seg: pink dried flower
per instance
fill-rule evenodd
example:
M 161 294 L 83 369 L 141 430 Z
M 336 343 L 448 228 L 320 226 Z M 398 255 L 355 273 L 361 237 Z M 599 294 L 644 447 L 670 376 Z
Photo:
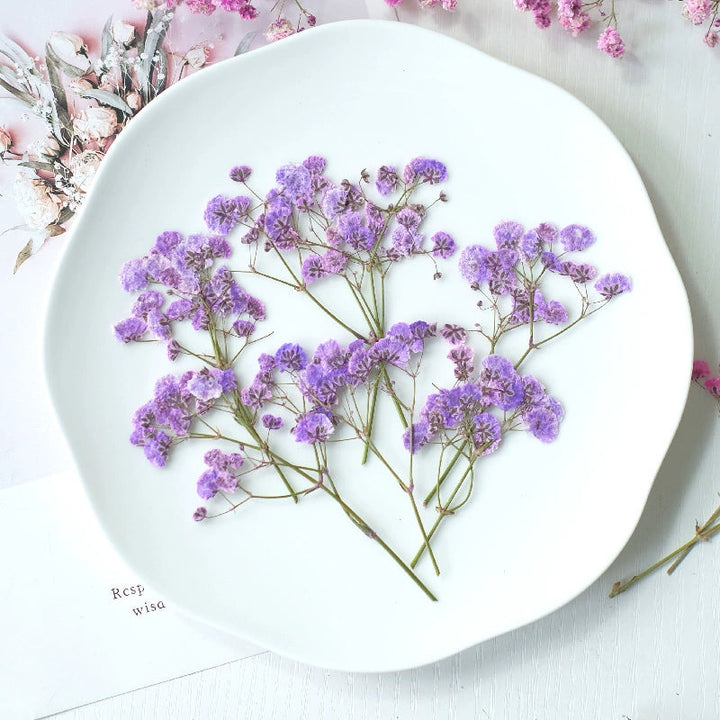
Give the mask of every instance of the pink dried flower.
M 705 381 L 704 385 L 707 391 L 712 395 L 716 397 L 720 397 L 720 375 L 715 377 L 709 378 Z
M 288 19 L 281 16 L 276 19 L 268 28 L 265 34 L 266 37 L 269 42 L 275 42 L 294 34 L 296 32 L 292 24 Z
M 558 0 L 558 18 L 561 26 L 575 37 L 585 30 L 589 27 L 590 19 L 588 14 L 582 10 L 583 6 L 581 0 Z
M 707 362 L 700 360 L 696 360 L 693 362 L 692 373 L 692 380 L 696 380 L 710 376 L 710 370 Z
M 712 11 L 714 4 L 712 0 L 685 0 L 682 11 L 683 15 L 691 21 L 695 25 L 699 25 L 705 22 Z
M 597 45 L 598 49 L 604 52 L 614 58 L 618 58 L 624 55 L 625 49 L 623 41 L 616 29 L 616 28 L 609 26 L 601 34 L 598 40 Z
M 718 34 L 715 32 L 710 30 L 704 35 L 704 40 L 705 44 L 712 48 L 718 44 Z

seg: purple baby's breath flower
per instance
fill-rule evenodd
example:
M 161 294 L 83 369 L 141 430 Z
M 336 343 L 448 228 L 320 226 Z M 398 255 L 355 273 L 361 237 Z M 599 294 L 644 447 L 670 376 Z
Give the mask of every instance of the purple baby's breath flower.
M 489 355 L 482 362 L 483 367 L 478 382 L 486 404 L 493 404 L 505 411 L 516 408 L 522 403 L 524 396 L 524 386 L 521 378 L 510 361 L 499 355 Z
M 439 161 L 431 159 L 419 157 L 412 160 L 405 166 L 403 173 L 403 178 L 405 182 L 409 184 L 416 181 L 425 182 L 432 184 L 436 184 L 443 182 L 447 179 L 447 169 L 445 165 Z
M 567 322 L 568 318 L 568 314 L 567 310 L 559 301 L 553 300 L 546 302 L 543 300 L 537 303 L 537 315 L 538 319 L 543 320 L 549 324 L 556 325 L 561 325 Z
M 167 356 L 170 361 L 175 361 L 182 351 L 181 347 L 176 340 L 172 339 L 167 344 Z
M 473 416 L 473 439 L 475 447 L 478 451 L 482 448 L 482 455 L 488 455 L 494 452 L 498 449 L 502 436 L 501 426 L 499 420 L 493 415 L 487 412 L 483 412 Z
M 165 299 L 163 294 L 154 290 L 148 290 L 137 297 L 131 311 L 133 316 L 146 319 L 149 312 L 161 308 Z
M 298 421 L 294 431 L 297 442 L 303 442 L 311 444 L 326 442 L 334 430 L 333 422 L 325 412 L 312 412 L 302 418 Z
M 369 352 L 365 347 L 360 347 L 352 351 L 348 361 L 347 371 L 348 373 L 349 383 L 358 385 L 366 381 L 375 366 L 375 362 Z
M 346 256 L 339 251 L 331 248 L 321 257 L 323 272 L 328 275 L 341 274 L 345 267 L 347 262 Z
M 631 281 L 627 276 L 617 273 L 602 275 L 595 284 L 594 287 L 604 298 L 608 300 L 618 295 L 631 290 Z
M 400 256 L 407 256 L 419 251 L 424 237 L 423 235 L 400 225 L 395 228 L 392 234 L 392 240 L 393 248 L 397 251 Z
M 121 283 L 124 290 L 128 292 L 135 292 L 146 288 L 148 283 L 148 276 L 145 258 L 129 260 L 123 267 L 120 274 Z
M 424 445 L 429 441 L 429 424 L 425 421 L 421 421 L 413 424 L 404 431 L 403 436 L 403 444 L 406 450 L 411 451 L 413 455 Z
M 140 340 L 147 329 L 147 325 L 145 321 L 140 318 L 135 317 L 131 317 L 117 323 L 114 327 L 114 333 L 116 338 L 123 343 L 127 343 Z
M 377 172 L 376 186 L 378 193 L 383 196 L 387 196 L 397 189 L 400 181 L 396 169 L 389 166 L 381 166 Z
M 276 177 L 277 182 L 281 185 L 288 196 L 294 200 L 304 196 L 310 195 L 312 191 L 310 170 L 303 165 L 299 165 L 290 164 L 277 169 Z
M 440 331 L 441 336 L 450 343 L 454 345 L 459 344 L 464 342 L 467 336 L 465 329 L 458 325 L 452 324 L 445 324 Z
M 225 235 L 231 231 L 244 215 L 247 208 L 240 198 L 228 198 L 222 195 L 217 195 L 208 202 L 204 214 L 204 219 L 207 226 L 211 231 Z
M 542 239 L 536 230 L 532 229 L 523 234 L 523 235 L 519 241 L 518 246 L 520 253 L 526 260 L 531 261 L 537 258 L 540 254 L 543 248 L 544 244 Z
M 405 207 L 396 215 L 397 222 L 402 226 L 409 230 L 413 230 L 417 229 L 421 222 L 422 218 L 419 213 L 409 207 Z
M 171 231 L 166 231 L 157 237 L 155 244 L 151 252 L 161 255 L 169 259 L 172 259 L 175 249 L 183 242 L 183 237 L 179 232 Z
M 143 447 L 145 456 L 151 464 L 157 467 L 165 467 L 171 444 L 171 438 L 163 431 L 157 431 L 157 432 L 145 438 Z
M 446 259 L 452 256 L 456 248 L 455 242 L 449 234 L 444 232 L 436 232 L 431 238 L 431 242 L 433 243 L 432 252 L 433 256 L 437 258 Z
M 561 263 L 557 255 L 550 251 L 546 251 L 541 253 L 541 261 L 543 266 L 549 270 L 555 272 L 559 272 Z
M 314 155 L 307 158 L 303 161 L 303 166 L 307 168 L 312 175 L 318 175 L 324 172 L 327 162 L 325 158 L 321 156 Z
M 207 510 L 204 506 L 200 506 L 193 512 L 192 519 L 196 522 L 201 521 L 207 517 Z
M 158 310 L 152 310 L 148 313 L 147 322 L 149 331 L 157 338 L 161 340 L 168 341 L 171 339 L 172 334 L 170 325 L 170 321 L 167 316 Z
M 595 242 L 595 237 L 591 230 L 584 226 L 576 224 L 572 224 L 565 227 L 560 231 L 559 236 L 560 241 L 563 247 L 567 251 L 581 251 L 585 249 Z
M 170 320 L 183 320 L 189 318 L 192 313 L 194 308 L 192 302 L 187 299 L 184 298 L 173 301 L 167 308 L 166 315 Z
M 557 438 L 559 430 L 559 420 L 555 412 L 547 407 L 537 407 L 529 411 L 524 417 L 528 430 L 533 436 L 546 443 L 551 442 Z
M 410 349 L 407 343 L 393 336 L 387 336 L 377 341 L 372 347 L 370 351 L 370 355 L 375 361 L 394 365 L 400 367 L 407 365 L 410 357 Z
M 272 399 L 272 394 L 269 386 L 265 383 L 254 381 L 249 387 L 245 388 L 241 391 L 241 400 L 243 404 L 251 408 L 258 410 L 267 402 Z
M 244 457 L 239 453 L 225 453 L 218 449 L 213 449 L 205 453 L 204 458 L 204 462 L 210 467 L 224 471 L 237 470 L 244 464 Z
M 241 337 L 249 337 L 255 330 L 255 324 L 250 321 L 239 319 L 234 322 L 232 326 L 237 335 Z
M 217 378 L 205 367 L 200 371 L 193 374 L 186 387 L 191 394 L 202 401 L 207 401 L 219 398 L 223 393 L 221 385 Z
M 282 372 L 298 371 L 304 369 L 307 365 L 307 357 L 304 351 L 300 345 L 291 343 L 286 343 L 279 348 L 275 355 L 275 359 L 276 367 Z
M 480 284 L 489 279 L 489 273 L 486 262 L 490 252 L 487 248 L 477 245 L 465 247 L 460 256 L 459 263 L 460 274 L 468 281 L 473 284 Z
M 323 258 L 317 255 L 309 255 L 303 262 L 301 268 L 301 275 L 306 285 L 309 284 L 326 276 L 326 272 L 323 261 Z
M 494 227 L 493 234 L 498 249 L 510 249 L 515 250 L 518 246 L 518 241 L 523 234 L 524 230 L 522 225 L 513 221 L 505 221 Z
M 218 471 L 212 468 L 203 472 L 197 481 L 196 490 L 199 497 L 205 500 L 212 498 L 216 493 L 218 488 L 217 479 Z
M 266 429 L 271 430 L 279 429 L 283 427 L 284 423 L 283 418 L 269 414 L 262 415 L 261 421 L 263 425 Z
M 235 166 L 230 170 L 229 177 L 234 181 L 243 183 L 248 179 L 251 174 L 252 170 L 249 166 Z

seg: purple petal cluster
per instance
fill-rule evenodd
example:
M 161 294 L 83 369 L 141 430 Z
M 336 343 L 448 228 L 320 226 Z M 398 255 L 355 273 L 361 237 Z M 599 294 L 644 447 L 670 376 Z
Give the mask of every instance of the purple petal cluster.
M 174 440 L 184 437 L 188 434 L 194 419 L 208 412 L 222 395 L 233 391 L 236 387 L 235 375 L 231 369 L 223 371 L 216 368 L 204 368 L 199 371 L 187 371 L 178 376 L 168 375 L 157 381 L 152 399 L 137 410 L 132 420 L 133 428 L 130 440 L 133 445 L 143 447 L 146 457 L 152 464 L 160 467 L 164 466 Z
M 436 232 L 432 237 L 432 247 L 424 247 L 424 235 L 420 229 L 426 213 L 425 206 L 409 203 L 409 198 L 416 185 L 442 183 L 447 177 L 447 170 L 441 162 L 427 158 L 415 158 L 403 169 L 402 176 L 394 166 L 382 165 L 376 173 L 375 187 L 382 197 L 401 191 L 404 204 L 381 207 L 366 197 L 361 186 L 346 180 L 336 184 L 325 174 L 326 164 L 324 158 L 313 155 L 300 164 L 287 164 L 276 172 L 276 186 L 265 195 L 263 211 L 252 223 L 244 222 L 250 229 L 242 236 L 241 243 L 252 244 L 265 240 L 265 248 L 299 253 L 301 278 L 306 286 L 328 276 L 345 274 L 349 264 L 357 267 L 379 258 L 385 263 L 393 263 L 413 255 L 430 255 L 437 259 L 448 259 L 456 250 L 455 240 L 447 232 Z M 244 167 L 235 174 L 243 179 L 250 171 Z M 362 180 L 371 183 L 371 174 L 363 170 Z M 229 221 L 217 229 L 221 233 L 230 225 Z M 214 202 L 222 210 L 223 206 L 217 198 Z M 128 268 L 129 283 L 133 279 Z
M 245 196 L 238 196 L 233 198 L 229 198 L 222 195 L 217 195 L 208 202 L 204 214 L 204 219 L 207 226 L 212 232 L 216 232 L 223 236 L 228 234 L 241 220 L 248 218 L 248 214 L 251 204 L 250 198 Z
M 218 449 L 214 449 L 205 454 L 204 459 L 208 469 L 200 475 L 196 487 L 198 495 L 204 500 L 211 499 L 217 492 L 232 493 L 237 489 L 237 476 L 233 473 L 243 465 L 244 459 L 240 453 L 224 453 Z M 206 514 L 201 512 L 202 517 L 195 518 L 200 521 Z
M 213 269 L 216 261 L 230 257 L 232 250 L 227 240 L 221 235 L 204 235 L 196 234 L 185 237 L 181 233 L 169 231 L 159 235 L 149 254 L 126 263 L 121 273 L 121 281 L 126 291 L 138 294 L 131 310 L 131 316 L 117 323 L 114 328 L 115 336 L 122 342 L 156 339 L 167 343 L 169 358 L 175 360 L 181 349 L 172 336 L 173 323 L 187 321 L 198 331 L 206 331 L 212 318 L 227 318 L 228 327 L 239 337 L 249 337 L 254 331 L 256 322 L 265 318 L 265 309 L 262 302 L 249 294 L 238 284 L 232 271 L 225 265 Z

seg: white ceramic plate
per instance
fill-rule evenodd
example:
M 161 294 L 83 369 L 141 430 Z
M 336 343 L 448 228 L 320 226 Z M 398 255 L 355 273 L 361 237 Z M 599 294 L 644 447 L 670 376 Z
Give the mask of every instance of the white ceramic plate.
M 325 26 L 208 69 L 170 89 L 132 122 L 108 154 L 67 248 L 52 297 L 46 333 L 46 367 L 51 394 L 90 497 L 106 531 L 126 561 L 168 601 L 205 620 L 290 657 L 329 668 L 356 671 L 398 670 L 435 661 L 548 614 L 582 592 L 608 567 L 631 535 L 680 417 L 687 392 L 692 342 L 688 302 L 638 174 L 617 140 L 586 107 L 557 87 L 437 34 L 403 24 L 359 21 Z M 112 325 L 127 315 L 131 298 L 121 290 L 117 273 L 126 260 L 144 255 L 162 230 L 203 231 L 202 212 L 209 196 L 238 189 L 227 178 L 228 168 L 239 163 L 255 167 L 255 185 L 267 189 L 277 166 L 318 153 L 329 158 L 328 174 L 337 180 L 386 163 L 401 165 L 417 154 L 439 158 L 449 166 L 448 203 L 433 209 L 435 228 L 449 230 L 461 245 L 491 242 L 491 229 L 499 220 L 587 224 L 599 238 L 587 255 L 603 271 L 622 271 L 633 278 L 634 289 L 580 327 L 555 349 L 537 353 L 525 369 L 537 374 L 562 401 L 567 413 L 558 442 L 545 446 L 528 437 L 515 437 L 485 465 L 470 504 L 439 533 L 435 545 L 444 573 L 436 579 L 426 563 L 419 572 L 441 599 L 433 604 L 331 504 L 313 496 L 296 507 L 287 502 L 252 506 L 222 520 L 196 524 L 188 518 L 196 504 L 194 482 L 203 464 L 192 452 L 181 453 L 162 471 L 152 468 L 127 440 L 133 410 L 150 397 L 155 378 L 173 370 L 159 346 L 122 346 L 113 339 Z M 392 319 L 414 319 L 456 311 L 456 269 L 433 286 L 424 267 L 422 276 L 407 275 L 390 299 Z M 267 302 L 277 331 L 271 344 L 294 337 L 310 346 L 338 332 L 314 318 L 310 308 L 280 295 Z M 406 555 L 417 543 L 402 544 L 405 517 L 387 509 L 383 492 L 368 481 L 348 491 Z

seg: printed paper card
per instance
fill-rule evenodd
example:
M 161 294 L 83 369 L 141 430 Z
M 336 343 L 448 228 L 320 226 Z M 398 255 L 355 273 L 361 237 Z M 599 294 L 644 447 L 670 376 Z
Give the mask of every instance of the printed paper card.
M 102 533 L 76 476 L 65 473 L 0 491 L 0 545 L 3 549 L 3 571 L 0 583 L 0 633 L 3 639 L 0 649 L 0 718 L 37 718 L 262 652 L 259 648 L 182 616 L 162 596 L 133 576 Z

